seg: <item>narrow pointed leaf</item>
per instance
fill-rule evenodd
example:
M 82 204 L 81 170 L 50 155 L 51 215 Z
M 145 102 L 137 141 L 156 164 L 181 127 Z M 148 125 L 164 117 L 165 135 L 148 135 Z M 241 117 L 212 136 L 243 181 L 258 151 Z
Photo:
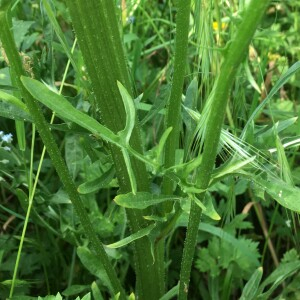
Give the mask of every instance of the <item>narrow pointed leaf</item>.
M 13 91 L 17 91 L 19 90 L 15 87 L 10 85 L 6 85 L 0 84 L 0 90 L 6 90 Z
M 126 113 L 126 124 L 124 130 L 123 130 L 118 134 L 124 137 L 126 144 L 129 144 L 129 141 L 135 124 L 136 112 L 133 100 L 123 85 L 118 81 L 117 84 L 122 98 Z
M 85 182 L 78 187 L 78 192 L 82 194 L 87 194 L 95 192 L 104 187 L 108 185 L 114 177 L 115 171 L 114 166 L 107 171 L 101 175 L 101 176 L 89 181 Z
M 32 119 L 29 113 L 14 104 L 6 102 L 1 102 L 0 100 L 0 116 L 5 118 L 14 119 L 12 120 L 27 121 L 32 122 Z
M 254 299 L 261 299 L 259 300 L 269 299 L 271 298 L 269 298 L 279 285 L 280 285 L 288 278 L 292 276 L 295 272 L 299 271 L 300 267 L 300 260 L 292 262 L 285 263 L 281 263 L 263 282 L 260 286 L 258 291 L 259 295 Z M 267 286 L 270 286 L 268 290 L 267 291 L 263 293 L 263 292 Z
M 119 145 L 118 141 L 119 139 L 112 131 L 102 125 L 91 117 L 78 110 L 74 107 L 62 96 L 57 94 L 46 87 L 45 85 L 38 81 L 27 77 L 22 76 L 21 78 L 22 82 L 25 87 L 33 97 L 45 105 L 53 111 L 64 120 L 70 121 L 77 124 L 86 129 L 92 133 L 96 135 L 100 135 L 105 140 L 114 144 Z
M 137 189 L 137 184 L 134 172 L 132 166 L 130 158 L 128 153 L 126 149 L 121 149 L 125 163 L 126 165 L 129 178 L 132 192 L 135 196 L 136 195 Z
M 181 200 L 182 198 L 177 196 L 161 195 L 156 195 L 146 192 L 137 192 L 135 196 L 133 193 L 122 194 L 115 197 L 114 200 L 117 204 L 123 207 L 127 208 L 144 209 L 150 206 L 155 205 L 162 203 L 166 201 L 170 201 Z
M 163 156 L 163 152 L 167 139 L 169 136 L 172 130 L 172 127 L 168 127 L 170 128 L 167 128 L 160 139 L 157 149 L 157 160 L 158 162 L 162 162 Z
M 252 156 L 247 159 L 244 160 L 232 161 L 227 164 L 223 165 L 220 167 L 214 170 L 211 177 L 211 183 L 215 183 L 217 179 L 220 179 L 227 175 L 232 174 L 237 172 L 241 169 L 248 164 L 252 163 L 256 158 L 256 156 Z
M 179 285 L 178 284 L 172 288 L 163 296 L 158 300 L 169 300 L 174 299 L 174 296 L 175 298 L 177 294 L 179 289 Z
M 264 268 L 260 267 L 258 268 L 257 268 L 245 286 L 241 295 L 240 300 L 251 300 L 255 299 L 256 294 L 263 274 L 263 269 Z
M 100 290 L 96 282 L 94 281 L 91 286 L 91 288 L 94 299 L 104 300 L 104 299 Z
M 264 132 L 257 137 L 262 141 L 271 136 L 271 138 L 274 134 L 274 130 L 276 130 L 277 133 L 279 133 L 292 125 L 297 121 L 298 117 L 293 117 L 288 119 L 279 121 L 275 123 L 272 127 Z
M 138 239 L 148 235 L 154 228 L 157 225 L 153 224 L 152 224 L 147 227 L 142 229 L 135 233 L 117 242 L 112 244 L 106 245 L 106 247 L 111 248 L 119 248 L 124 246 Z
M 213 204 L 213 200 L 212 196 L 208 193 L 206 193 L 205 198 L 204 204 L 205 206 L 205 210 L 203 210 L 203 214 L 207 216 L 212 219 L 217 221 L 221 219 L 220 215 L 219 215 L 215 209 L 215 208 Z
M 17 107 L 25 112 L 28 112 L 28 110 L 25 104 L 19 99 L 11 94 L 9 94 L 5 92 L 0 90 L 0 99 L 8 103 L 10 103 Z
M 298 61 L 289 68 L 286 73 L 282 75 L 273 87 L 266 98 L 264 99 L 251 115 L 246 124 L 240 137 L 244 137 L 248 128 L 251 123 L 255 118 L 262 110 L 263 108 L 271 99 L 277 92 L 291 77 L 293 75 L 300 69 L 300 61 Z

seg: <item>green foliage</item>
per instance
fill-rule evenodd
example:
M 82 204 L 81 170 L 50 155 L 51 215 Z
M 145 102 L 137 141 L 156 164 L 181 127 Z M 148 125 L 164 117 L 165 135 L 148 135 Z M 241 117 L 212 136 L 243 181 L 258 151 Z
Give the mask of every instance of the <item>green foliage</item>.
M 200 272 L 208 273 L 212 277 L 216 277 L 220 276 L 222 271 L 227 270 L 232 264 L 233 280 L 248 279 L 259 263 L 258 260 L 259 256 L 257 247 L 259 243 L 255 243 L 249 239 L 239 238 L 239 245 L 234 250 L 231 243 L 222 238 L 222 234 L 220 238 L 214 237 L 210 240 L 209 240 L 207 248 L 200 249 L 197 255 L 198 258 L 195 263 Z M 237 229 L 248 229 L 250 224 L 242 220 L 247 216 L 245 215 L 239 215 L 224 227 L 224 232 L 230 232 L 234 237 Z M 254 258 L 251 260 L 245 255 L 245 251 L 251 255 Z
M 0 298 L 21 299 L 223 299 L 299 299 L 299 198 L 300 177 L 299 158 L 300 132 L 299 119 L 299 1 L 291 0 L 267 5 L 267 1 L 190 1 L 159 1 L 155 3 L 140 0 L 116 1 L 97 0 L 85 1 L 2 1 L 0 5 L 0 242 Z M 256 2 L 267 7 L 261 23 L 257 24 L 258 14 L 252 6 Z
M 263 274 L 263 271 L 261 267 L 259 267 L 252 275 L 251 277 L 245 286 L 243 290 L 243 292 L 240 299 L 244 299 L 243 300 L 247 299 L 252 300 L 250 299 L 255 299 L 255 296 L 260 282 Z

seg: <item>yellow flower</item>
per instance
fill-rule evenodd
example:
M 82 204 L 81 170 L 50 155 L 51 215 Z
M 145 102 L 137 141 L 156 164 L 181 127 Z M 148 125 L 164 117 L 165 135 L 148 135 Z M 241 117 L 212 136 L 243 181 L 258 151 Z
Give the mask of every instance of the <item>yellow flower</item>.
M 213 27 L 212 25 L 214 31 L 218 30 L 219 26 L 218 28 L 218 22 L 213 22 Z M 222 21 L 221 28 L 222 30 L 226 29 L 227 25 L 227 23 L 223 22 Z

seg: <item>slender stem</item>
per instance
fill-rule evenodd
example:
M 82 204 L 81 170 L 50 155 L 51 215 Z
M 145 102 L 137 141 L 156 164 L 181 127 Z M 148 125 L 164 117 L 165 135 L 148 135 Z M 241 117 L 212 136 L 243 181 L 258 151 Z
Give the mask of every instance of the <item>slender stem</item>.
M 209 104 L 213 108 L 210 110 L 205 135 L 205 140 L 202 158 L 203 163 L 199 166 L 199 187 L 204 190 L 208 187 L 209 182 L 212 170 L 213 170 L 222 126 L 228 98 L 238 67 L 245 57 L 249 44 L 270 0 L 252 0 L 248 5 L 247 10 L 242 13 L 242 21 L 237 29 L 235 36 L 231 40 L 217 79 L 213 88 L 211 101 Z M 187 299 L 190 274 L 196 243 L 201 210 L 195 203 L 192 202 L 190 214 L 181 267 L 178 300 Z M 202 200 L 205 193 L 202 193 L 198 199 Z
M 175 46 L 174 71 L 171 92 L 166 111 L 166 128 L 172 127 L 173 128 L 166 142 L 165 149 L 164 164 L 167 169 L 175 164 L 175 153 L 177 148 L 179 148 L 179 138 L 181 126 L 181 103 L 185 72 L 185 68 L 187 60 L 188 37 L 189 27 L 189 23 L 191 0 L 184 1 L 178 1 L 176 20 L 176 37 Z M 169 177 L 165 176 L 163 179 L 163 183 L 162 188 L 163 194 L 172 194 L 173 192 L 174 182 Z M 160 266 L 164 260 L 165 237 L 157 242 L 157 257 Z M 163 268 L 159 270 L 159 276 L 158 280 L 161 282 L 165 282 L 165 271 Z M 172 209 L 172 205 L 169 203 L 164 203 L 163 210 L 167 212 Z
M 185 72 L 185 68 L 187 60 L 188 37 L 189 25 L 189 21 L 191 1 L 178 1 L 178 10 L 176 18 L 176 36 L 175 47 L 174 68 L 174 72 L 170 98 L 167 107 L 166 124 L 166 128 L 172 127 L 173 128 L 166 142 L 165 151 L 164 164 L 167 169 L 175 164 L 175 152 L 179 147 L 179 138 L 181 126 L 181 103 Z M 169 177 L 164 177 L 163 184 L 163 194 L 172 194 L 174 182 Z
M 265 244 L 262 257 L 264 258 L 266 245 L 268 246 L 273 262 L 276 267 L 278 267 L 279 263 L 279 261 L 272 241 L 270 237 L 270 229 L 268 229 L 268 226 L 264 215 L 263 212 L 262 205 L 261 207 L 260 203 L 255 203 L 254 208 L 261 227 L 263 234 L 265 238 Z M 279 204 L 277 202 L 276 207 L 277 208 Z
M 29 192 L 28 205 L 25 219 L 21 236 L 20 243 L 18 249 L 15 265 L 13 275 L 12 282 L 10 290 L 10 294 L 9 297 L 11 298 L 13 295 L 15 285 L 17 277 L 17 273 L 18 269 L 24 242 L 30 215 L 32 206 L 33 204 L 33 198 L 36 187 L 38 180 L 37 180 L 41 169 L 41 165 L 39 165 L 37 172 L 37 177 L 34 185 L 32 187 L 32 175 L 34 148 L 35 135 L 36 131 L 35 128 L 35 124 L 32 124 L 32 139 L 31 148 L 30 169 L 30 173 L 28 186 Z
M 7 17 L 7 11 L 3 10 L 0 10 L 0 38 L 8 59 L 10 66 L 16 75 L 16 81 L 19 89 L 33 119 L 54 166 L 72 202 L 84 229 L 88 239 L 90 242 L 95 253 L 103 265 L 106 272 L 111 282 L 114 294 L 121 293 L 121 299 L 125 299 L 125 293 L 119 281 L 101 242 L 99 240 L 93 228 L 75 185 L 71 178 L 68 170 L 53 136 L 50 131 L 49 126 L 44 117 L 36 101 L 27 91 L 23 86 L 20 77 L 25 74 L 18 52 L 16 48 L 10 26 Z

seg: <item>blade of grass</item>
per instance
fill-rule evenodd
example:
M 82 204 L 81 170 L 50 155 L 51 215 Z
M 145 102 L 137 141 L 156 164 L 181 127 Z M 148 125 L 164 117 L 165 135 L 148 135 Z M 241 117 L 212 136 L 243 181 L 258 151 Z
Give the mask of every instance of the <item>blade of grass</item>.
M 241 138 L 245 137 L 245 136 L 250 125 L 252 121 L 256 120 L 255 119 L 262 110 L 263 108 L 271 99 L 284 84 L 290 79 L 292 75 L 299 71 L 300 67 L 300 61 L 298 61 L 289 68 L 279 79 L 273 87 L 266 98 L 259 104 L 250 117 L 247 121 L 246 125 L 245 126 L 241 135 Z
M 263 273 L 263 269 L 264 268 L 261 267 L 257 268 L 245 286 L 242 293 L 240 300 L 250 300 L 255 299 L 256 294 L 259 286 L 259 284 L 262 278 Z

